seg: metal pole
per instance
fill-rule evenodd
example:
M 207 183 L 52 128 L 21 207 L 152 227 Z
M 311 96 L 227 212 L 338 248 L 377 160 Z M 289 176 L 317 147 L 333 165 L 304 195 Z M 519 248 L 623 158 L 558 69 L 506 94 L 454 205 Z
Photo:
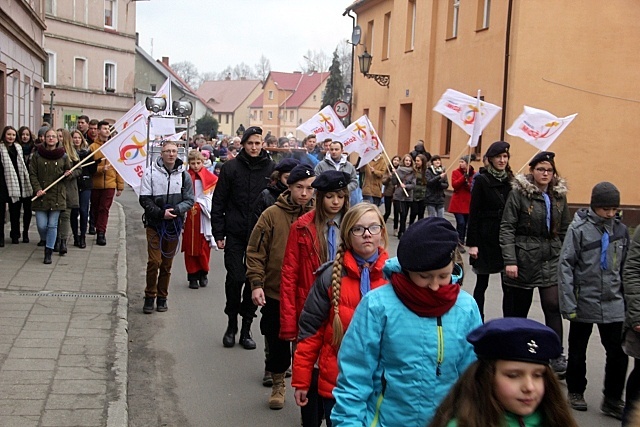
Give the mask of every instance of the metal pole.
M 55 95 L 54 91 L 51 91 L 50 94 L 50 102 L 49 111 L 51 123 L 51 127 L 55 129 L 53 112 L 54 108 L 54 99 Z

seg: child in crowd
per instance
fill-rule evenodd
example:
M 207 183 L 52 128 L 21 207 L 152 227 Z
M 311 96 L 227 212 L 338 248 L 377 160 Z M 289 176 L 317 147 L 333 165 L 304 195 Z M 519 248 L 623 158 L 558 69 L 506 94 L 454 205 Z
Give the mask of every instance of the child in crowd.
M 394 228 L 394 234 L 400 238 L 405 231 L 407 219 L 413 200 L 413 192 L 416 182 L 416 176 L 414 168 L 414 161 L 410 153 L 403 156 L 401 164 L 396 170 L 397 174 L 392 175 L 392 183 L 396 188 L 394 194 L 394 201 L 397 200 L 400 204 L 400 223 L 396 234 Z
M 621 397 L 624 389 L 628 358 L 622 348 L 622 330 L 625 317 L 625 304 L 622 283 L 622 270 L 628 247 L 629 237 L 627 228 L 616 216 L 620 201 L 620 193 L 614 185 L 608 182 L 601 182 L 592 189 L 590 208 L 579 210 L 575 215 L 564 240 L 558 264 L 558 274 L 561 314 L 570 321 L 568 361 L 566 379 L 570 405 L 575 410 L 586 411 L 588 407 L 583 395 L 587 385 L 586 370 L 586 354 L 588 343 L 594 324 L 598 326 L 601 341 L 606 351 L 605 373 L 601 411 L 606 415 L 621 419 L 624 407 Z
M 190 290 L 208 286 L 208 273 L 211 247 L 215 245 L 211 231 L 210 217 L 212 197 L 218 178 L 204 167 L 204 156 L 200 151 L 190 150 L 188 156 L 189 167 L 188 172 L 192 180 L 195 194 L 195 202 L 192 208 L 187 212 L 184 226 L 183 239 L 181 247 L 184 254 L 186 270 Z
M 366 295 L 358 306 L 342 343 L 338 360 L 339 373 L 336 387 L 333 392 L 336 403 L 330 418 L 334 426 L 370 425 L 393 426 L 423 426 L 430 421 L 441 401 L 464 370 L 477 359 L 472 347 L 466 340 L 467 334 L 482 324 L 478 308 L 471 295 L 461 290 L 457 283 L 462 274 L 462 268 L 454 263 L 458 239 L 457 232 L 449 222 L 442 218 L 424 218 L 410 226 L 400 240 L 397 251 L 397 258 L 389 259 L 384 268 L 385 276 L 390 279 L 391 286 L 384 286 Z
M 444 217 L 444 209 L 445 195 L 444 190 L 448 188 L 449 183 L 448 182 L 446 171 L 442 163 L 441 157 L 438 155 L 434 155 L 431 159 L 431 165 L 427 168 L 426 173 L 427 188 L 426 189 L 426 205 L 429 218 L 430 217 Z
M 385 204 L 384 218 L 385 224 L 391 215 L 392 206 L 393 206 L 394 220 L 394 225 L 393 229 L 395 234 L 398 228 L 400 213 L 400 202 L 393 199 L 395 188 L 392 182 L 392 177 L 395 171 L 399 166 L 401 161 L 400 156 L 396 155 L 391 160 L 391 165 L 389 165 L 383 178 L 384 192 L 384 206 Z
M 491 320 L 470 333 L 466 339 L 473 345 L 479 360 L 473 363 L 464 373 L 452 388 L 438 409 L 429 427 L 510 427 L 544 426 L 549 427 L 578 427 L 562 395 L 561 387 L 554 372 L 549 365 L 549 361 L 558 357 L 562 352 L 559 338 L 553 330 L 533 320 L 521 318 L 504 318 Z

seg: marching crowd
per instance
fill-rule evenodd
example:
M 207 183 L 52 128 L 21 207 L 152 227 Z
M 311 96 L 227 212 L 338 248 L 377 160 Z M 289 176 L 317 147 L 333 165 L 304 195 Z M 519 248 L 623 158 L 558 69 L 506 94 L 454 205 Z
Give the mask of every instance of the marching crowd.
M 351 164 L 340 141 L 328 140 L 318 144 L 314 135 L 305 137 L 301 150 L 286 151 L 283 142 L 251 126 L 232 144 L 211 145 L 197 135 L 184 163 L 176 143 L 167 141 L 143 175 L 139 198 L 143 208 L 149 255 L 143 312 L 166 311 L 172 262 L 181 236 L 189 289 L 207 287 L 211 248 L 224 250 L 227 327 L 222 340 L 225 347 L 257 348 L 250 329 L 260 307 L 260 331 L 265 341 L 264 385 L 271 386 L 268 407 L 279 410 L 285 406 L 285 376 L 292 375 L 291 383 L 304 426 L 414 425 L 419 426 L 577 426 L 570 409 L 586 411 L 586 349 L 594 324 L 598 326 L 606 357 L 601 411 L 630 425 L 640 421 L 632 408 L 640 393 L 640 226 L 632 237 L 618 215 L 621 194 L 613 184 L 604 181 L 593 186 L 590 204 L 571 217 L 567 202 L 568 186 L 556 167 L 555 153 L 541 151 L 530 160 L 526 174 L 514 174 L 509 164 L 511 145 L 500 140 L 490 145 L 477 172 L 470 163 L 476 159 L 464 155 L 450 175 L 439 156 L 429 154 L 421 141 L 411 153 L 391 158 L 390 165 L 381 155 L 365 165 Z M 4 246 L 5 204 L 9 207 L 11 243 L 27 242 L 32 210 L 35 214 L 45 263 L 50 263 L 52 252 L 67 253 L 67 238 L 73 236 L 75 246 L 86 248 L 85 233 L 95 230 L 97 244 L 104 245 L 108 213 L 113 197 L 121 194 L 124 182 L 98 150 L 109 139 L 109 124 L 81 117 L 75 130 L 41 128 L 36 142 L 29 128 L 4 127 L 0 147 L 0 196 L 3 230 L 0 246 Z M 484 321 L 485 294 L 491 274 L 499 274 L 503 289 L 502 310 L 504 318 Z M 471 295 L 462 289 L 464 270 L 461 254 L 466 251 L 477 278 Z M 536 288 L 539 292 L 545 325 L 527 318 Z M 444 218 L 445 189 L 453 189 L 448 211 L 455 216 L 455 227 Z M 391 233 L 399 239 L 396 257 L 386 252 Z M 568 351 L 563 351 L 563 318 L 569 320 Z M 634 357 L 634 369 L 626 379 L 628 356 Z M 95 150 L 92 161 L 70 170 Z M 558 381 L 565 379 L 568 393 L 565 398 Z M 393 227 L 386 229 L 393 211 Z

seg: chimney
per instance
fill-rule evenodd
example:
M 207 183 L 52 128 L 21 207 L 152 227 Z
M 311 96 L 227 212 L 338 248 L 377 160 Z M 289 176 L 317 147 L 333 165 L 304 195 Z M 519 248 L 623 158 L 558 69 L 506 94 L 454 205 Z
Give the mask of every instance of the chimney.
M 169 66 L 169 57 L 163 56 L 162 59 L 162 63 L 167 66 Z
M 136 32 L 135 35 L 135 45 L 138 46 L 139 46 L 139 32 Z

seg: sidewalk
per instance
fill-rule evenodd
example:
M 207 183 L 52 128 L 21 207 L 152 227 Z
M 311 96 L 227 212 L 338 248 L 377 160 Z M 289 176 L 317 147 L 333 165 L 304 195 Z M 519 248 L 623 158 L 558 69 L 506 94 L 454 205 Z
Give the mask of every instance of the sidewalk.
M 119 427 L 128 425 L 127 394 L 127 352 L 126 244 L 125 217 L 121 204 L 113 203 L 107 233 L 107 246 L 95 246 L 95 236 L 87 236 L 87 249 L 78 249 L 70 241 L 68 254 L 62 257 L 54 252 L 52 265 L 43 264 L 44 248 L 35 246 L 39 239 L 33 218 L 29 243 L 12 244 L 7 238 L 4 248 L 0 248 L 0 425 L 5 427 L 16 426 L 98 426 Z M 5 233 L 8 237 L 9 225 L 5 224 Z

